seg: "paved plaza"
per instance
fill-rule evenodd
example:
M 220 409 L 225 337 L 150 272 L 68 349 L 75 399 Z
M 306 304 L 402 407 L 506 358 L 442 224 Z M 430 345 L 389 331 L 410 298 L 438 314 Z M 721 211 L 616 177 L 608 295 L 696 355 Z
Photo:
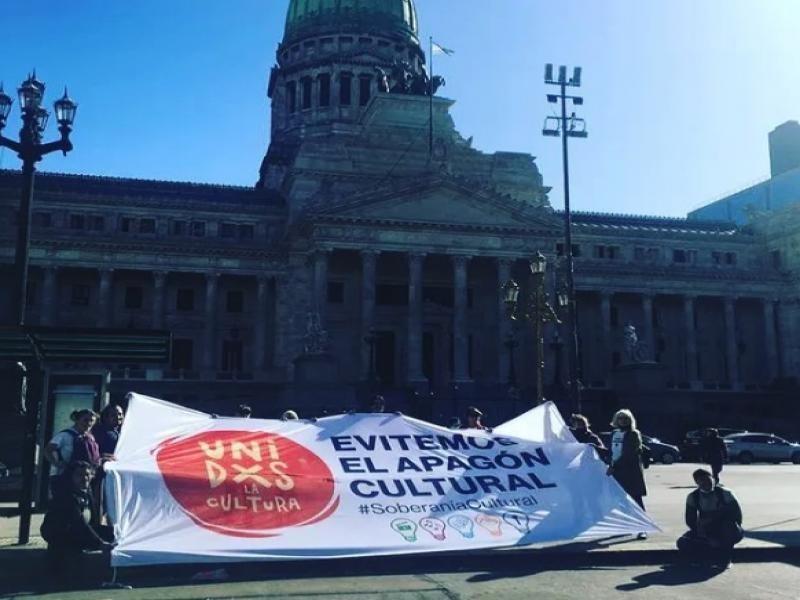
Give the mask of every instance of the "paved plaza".
M 674 540 L 683 530 L 683 502 L 690 488 L 693 464 L 655 465 L 647 472 L 650 493 L 646 500 L 649 511 L 665 532 L 642 542 L 623 537 L 590 543 L 565 543 L 543 548 L 503 550 L 488 552 L 308 562 L 158 567 L 121 570 L 118 577 L 136 588 L 125 592 L 88 588 L 68 591 L 51 583 L 44 572 L 44 550 L 40 537 L 27 547 L 13 546 L 17 522 L 13 517 L 0 518 L 0 597 L 85 599 L 122 598 L 155 600 L 163 598 L 387 598 L 599 598 L 614 597 L 651 598 L 800 598 L 800 510 L 796 498 L 800 483 L 800 465 L 728 465 L 722 478 L 737 494 L 743 507 L 746 537 L 736 551 L 734 568 L 725 572 L 676 564 Z M 219 581 L 193 582 L 192 577 L 201 571 L 224 578 Z M 101 567 L 99 557 L 90 557 L 90 563 Z

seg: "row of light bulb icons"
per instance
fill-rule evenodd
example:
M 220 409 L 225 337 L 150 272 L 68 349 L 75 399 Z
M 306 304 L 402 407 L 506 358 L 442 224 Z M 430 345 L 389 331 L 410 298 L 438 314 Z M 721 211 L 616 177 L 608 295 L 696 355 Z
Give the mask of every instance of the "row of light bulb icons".
M 447 522 L 435 517 L 424 517 L 419 520 L 419 527 L 414 520 L 403 517 L 394 519 L 391 523 L 391 528 L 400 535 L 408 542 L 417 542 L 418 527 L 427 532 L 435 539 L 440 541 L 445 539 L 445 532 L 448 525 L 466 539 L 475 537 L 475 524 L 488 532 L 492 537 L 500 537 L 503 533 L 502 529 L 503 521 L 522 534 L 530 533 L 532 521 L 529 515 L 523 512 L 506 512 L 502 518 L 488 514 L 478 514 L 474 519 L 460 514 L 454 514 L 447 518 Z

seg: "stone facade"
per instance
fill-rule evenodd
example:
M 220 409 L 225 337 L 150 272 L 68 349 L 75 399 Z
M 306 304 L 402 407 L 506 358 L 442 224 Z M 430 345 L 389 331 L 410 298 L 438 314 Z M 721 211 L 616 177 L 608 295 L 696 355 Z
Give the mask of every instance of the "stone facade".
M 449 112 L 452 99 L 378 92 L 374 67 L 389 68 L 400 56 L 419 72 L 425 58 L 416 38 L 416 23 L 402 1 L 384 20 L 333 20 L 343 29 L 333 32 L 322 11 L 300 28 L 295 2 L 270 80 L 272 136 L 255 189 L 100 177 L 42 174 L 37 177 L 28 311 L 30 324 L 168 329 L 174 337 L 171 364 L 156 368 L 133 364 L 112 368 L 112 394 L 140 391 L 200 408 L 228 411 L 240 401 L 252 402 L 258 415 L 276 415 L 289 406 L 307 414 L 353 407 L 371 390 L 370 348 L 363 339 L 374 330 L 375 372 L 390 405 L 431 418 L 443 418 L 478 400 L 496 420 L 522 409 L 533 395 L 535 348 L 531 327 L 508 321 L 499 288 L 510 276 L 526 284 L 527 261 L 538 249 L 550 260 L 546 287 L 554 298 L 563 248 L 562 217 L 548 205 L 547 189 L 531 155 L 504 152 L 484 154 L 458 133 Z M 587 213 L 574 215 L 574 245 L 582 379 L 588 411 L 601 415 L 616 403 L 635 401 L 625 388 L 623 326 L 635 325 L 646 362 L 653 366 L 652 405 L 682 411 L 682 424 L 715 417 L 700 416 L 709 401 L 724 419 L 724 402 L 775 402 L 774 387 L 800 375 L 796 270 L 774 260 L 774 249 L 792 243 L 800 228 L 778 219 L 758 229 L 725 222 Z M 0 171 L 0 259 L 10 267 L 2 276 L 10 279 L 20 178 L 16 172 Z M 544 361 L 548 396 L 562 399 L 567 371 L 564 330 L 547 325 Z M 327 335 L 324 376 L 312 381 L 296 361 L 308 355 L 308 319 L 317 319 Z M 513 356 L 517 382 L 509 395 L 509 363 Z M 513 329 L 518 344 L 511 354 L 507 338 Z M 429 147 L 429 114 L 433 115 L 433 148 Z M 374 22 L 390 24 L 377 31 Z

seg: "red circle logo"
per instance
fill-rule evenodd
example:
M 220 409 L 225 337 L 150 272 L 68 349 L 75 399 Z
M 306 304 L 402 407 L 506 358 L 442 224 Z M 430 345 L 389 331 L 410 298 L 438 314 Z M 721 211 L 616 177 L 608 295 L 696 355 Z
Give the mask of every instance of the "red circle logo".
M 327 518 L 338 506 L 338 498 L 334 499 L 334 481 L 330 470 L 323 460 L 303 446 L 285 437 L 265 431 L 208 431 L 185 438 L 167 442 L 157 450 L 156 460 L 167 487 L 174 498 L 196 523 L 216 532 L 239 537 L 268 537 L 287 527 L 310 524 Z

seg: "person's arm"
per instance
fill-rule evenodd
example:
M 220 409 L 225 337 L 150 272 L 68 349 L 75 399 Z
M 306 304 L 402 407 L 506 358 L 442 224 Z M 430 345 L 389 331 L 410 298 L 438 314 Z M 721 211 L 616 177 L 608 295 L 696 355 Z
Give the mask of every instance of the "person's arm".
M 687 497 L 685 509 L 685 521 L 688 528 L 692 533 L 697 533 L 698 517 L 698 512 L 693 500 L 694 492 Z
M 720 454 L 723 462 L 727 462 L 729 457 L 728 458 L 728 453 L 727 446 L 722 439 L 719 439 L 720 449 L 721 450 Z
M 741 507 L 737 499 L 730 491 L 726 491 L 726 495 L 728 496 L 727 509 L 728 513 L 733 520 L 740 526 L 741 526 L 743 518 Z
M 625 463 L 635 463 L 639 461 L 642 450 L 642 442 L 641 437 L 638 431 L 627 431 L 623 438 L 622 451 L 620 457 L 614 464 L 614 466 Z

